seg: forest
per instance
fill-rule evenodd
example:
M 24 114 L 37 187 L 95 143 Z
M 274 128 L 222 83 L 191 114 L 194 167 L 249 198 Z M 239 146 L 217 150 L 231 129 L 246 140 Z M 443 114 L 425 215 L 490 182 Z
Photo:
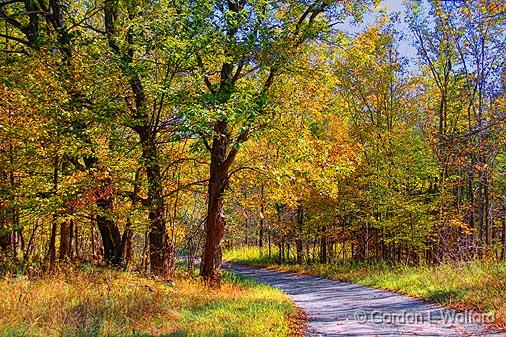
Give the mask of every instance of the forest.
M 450 1 L 403 1 L 402 13 L 385 10 L 381 1 L 332 0 L 0 0 L 0 274 L 39 276 L 57 274 L 72 265 L 99 265 L 172 280 L 183 259 L 209 285 L 219 287 L 222 279 L 221 263 L 226 252 L 252 246 L 276 263 L 327 264 L 365 263 L 420 267 L 480 260 L 495 263 L 506 260 L 506 141 L 505 2 L 498 0 Z

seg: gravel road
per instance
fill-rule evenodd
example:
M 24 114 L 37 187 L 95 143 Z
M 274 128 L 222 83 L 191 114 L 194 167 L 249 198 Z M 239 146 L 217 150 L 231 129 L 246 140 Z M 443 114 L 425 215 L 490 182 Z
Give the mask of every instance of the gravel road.
M 471 312 L 459 312 L 420 300 L 390 292 L 323 278 L 297 275 L 290 273 L 261 269 L 252 269 L 244 266 L 233 264 L 224 264 L 224 268 L 235 273 L 251 277 L 284 291 L 292 298 L 296 305 L 305 310 L 308 316 L 308 329 L 307 336 L 347 336 L 352 337 L 419 336 L 434 337 L 443 336 L 447 337 L 468 336 L 506 336 L 506 334 L 495 332 L 479 322 L 487 322 L 494 318 L 490 315 L 481 315 Z

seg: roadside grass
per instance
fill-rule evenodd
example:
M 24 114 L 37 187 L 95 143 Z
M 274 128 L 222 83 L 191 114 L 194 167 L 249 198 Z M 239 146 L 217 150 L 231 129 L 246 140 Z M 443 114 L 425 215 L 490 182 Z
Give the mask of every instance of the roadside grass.
M 195 336 L 289 336 L 293 334 L 292 322 L 297 314 L 294 304 L 280 291 L 246 278 L 225 273 L 221 289 L 211 289 L 196 279 L 190 280 L 178 276 L 172 286 L 163 281 L 144 278 L 130 273 L 89 267 L 85 269 L 67 269 L 57 274 L 34 280 L 23 277 L 12 277 L 0 279 L 0 336 L 49 336 L 70 336 L 74 337 L 97 336 L 120 337 Z
M 459 309 L 472 309 L 483 312 L 491 312 L 495 314 L 497 326 L 506 328 L 506 262 L 497 262 L 478 260 L 462 263 L 449 263 L 436 266 L 421 266 L 417 267 L 401 265 L 395 266 L 384 263 L 378 263 L 310 264 L 277 264 L 274 258 L 276 254 L 272 254 L 273 258 L 269 259 L 265 250 L 261 251 L 256 247 L 246 247 L 228 251 L 224 255 L 225 260 L 257 267 L 267 267 L 283 271 L 320 276 L 398 292 L 423 299 L 433 301 Z

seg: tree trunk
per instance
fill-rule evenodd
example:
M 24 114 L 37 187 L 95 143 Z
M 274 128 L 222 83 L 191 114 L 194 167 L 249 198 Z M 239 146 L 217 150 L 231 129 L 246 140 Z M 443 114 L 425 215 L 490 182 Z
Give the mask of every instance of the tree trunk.
M 50 236 L 49 244 L 48 249 L 47 258 L 49 261 L 49 271 L 53 271 L 55 267 L 56 257 L 56 241 L 57 223 L 56 225 L 57 215 L 53 213 L 53 217 L 51 225 Z
M 2 232 L 0 235 L 0 253 L 2 253 L 8 255 L 9 251 L 10 251 L 11 241 L 11 233 L 6 231 L 8 230 L 6 229 L 2 229 L 4 228 L 0 229 Z
M 258 246 L 260 249 L 263 248 L 263 244 L 264 230 L 264 221 L 265 221 L 263 217 L 260 220 L 259 230 L 258 245 Z
M 119 229 L 115 222 L 109 217 L 113 210 L 113 194 L 111 177 L 107 177 L 100 182 L 100 186 L 98 192 L 98 197 L 96 201 L 97 206 L 101 211 L 96 217 L 97 226 L 99 230 L 102 239 L 103 247 L 104 261 L 107 265 L 118 266 L 122 265 L 122 256 L 121 237 Z
M 264 186 L 262 183 L 260 192 L 261 194 L 260 216 L 259 233 L 258 244 L 259 248 L 263 248 L 263 242 L 265 226 L 265 213 L 264 194 Z
M 114 196 L 111 176 L 104 178 L 100 183 L 100 187 L 97 194 L 99 195 L 96 201 L 96 205 L 101 211 L 96 217 L 97 226 L 101 235 L 103 245 L 104 257 L 104 262 L 108 265 L 119 267 L 125 267 L 125 247 L 132 234 L 128 224 L 122 236 L 118 226 L 110 217 L 110 215 L 113 211 L 113 198 Z
M 480 258 L 483 257 L 484 249 L 484 232 L 485 228 L 484 215 L 484 206 L 483 189 L 483 185 L 481 181 L 480 180 L 480 185 L 478 191 L 479 192 L 478 197 L 479 212 L 478 217 L 478 223 L 479 229 L 478 227 L 479 247 L 478 254 Z
M 303 261 L 303 243 L 300 237 L 302 234 L 303 227 L 304 223 L 304 210 L 302 205 L 299 205 L 298 209 L 297 210 L 297 215 L 298 233 L 295 234 L 300 238 L 297 238 L 295 242 L 296 244 L 296 259 L 298 264 L 301 264 Z
M 489 182 L 488 175 L 489 174 L 485 173 L 484 182 L 484 211 L 483 209 L 484 214 L 485 230 L 486 236 L 485 241 L 486 239 L 487 250 L 491 248 L 490 247 L 492 243 L 492 221 L 490 212 L 491 208 L 490 201 Z
M 281 241 L 279 242 L 278 243 L 278 262 L 281 263 L 283 262 L 283 256 L 284 258 L 283 249 L 283 245 Z
M 25 262 L 30 260 L 31 255 L 34 248 L 34 244 L 36 232 L 39 226 L 40 222 L 41 221 L 37 220 L 36 221 L 31 231 L 27 245 L 23 255 L 23 258 Z
M 320 262 L 322 263 L 326 263 L 327 261 L 327 240 L 325 236 L 322 236 L 320 240 Z
M 248 246 L 249 246 L 249 241 L 250 243 L 249 236 L 249 218 L 247 214 L 246 213 L 245 224 L 245 245 Z
M 4 199 L 0 198 L 0 253 L 7 254 L 9 250 L 10 246 L 10 241 L 11 231 L 9 227 L 8 220 L 8 213 L 7 206 Z M 0 189 L 5 190 L 7 187 L 7 174 L 3 172 L 0 172 Z M 2 152 L 2 146 L 0 146 L 0 155 Z
M 504 213 L 503 212 L 502 223 L 502 247 L 501 256 L 502 260 L 506 260 L 506 209 Z
M 302 240 L 298 239 L 297 239 L 295 243 L 296 245 L 296 260 L 298 264 L 302 264 L 303 262 L 303 244 Z
M 74 226 L 74 231 L 75 245 L 74 243 L 75 249 L 75 257 L 78 261 L 80 258 L 79 241 L 79 234 L 77 222 Z
M 93 227 L 92 225 L 91 230 L 91 245 L 92 257 L 95 258 L 96 258 L 95 238 L 95 236 L 94 225 Z
M 74 226 L 75 224 L 73 220 L 70 220 L 70 225 L 69 232 L 70 230 L 69 236 L 68 249 L 68 253 L 67 253 L 71 260 L 72 258 L 73 260 L 73 249 L 72 249 L 74 234 Z
M 152 137 L 141 136 L 141 141 L 143 145 L 143 158 L 146 168 L 148 188 L 149 222 L 149 231 L 148 235 L 149 243 L 150 269 L 153 274 L 161 276 L 168 276 L 172 275 L 174 266 L 174 247 L 168 235 L 166 225 L 166 216 L 160 167 L 157 146 Z
M 119 230 L 115 223 L 105 215 L 99 214 L 96 218 L 97 226 L 99 230 L 102 240 L 103 246 L 104 262 L 108 265 L 116 266 L 120 266 L 122 262 L 121 259 L 121 239 Z M 101 199 L 103 200 L 97 201 L 97 205 L 100 204 L 100 206 L 105 208 L 112 207 L 112 202 L 108 199 Z
M 49 242 L 48 251 L 46 257 L 49 261 L 49 270 L 52 271 L 54 270 L 56 259 L 56 241 L 57 223 L 58 213 L 53 211 L 50 233 L 50 238 Z M 58 189 L 59 160 L 57 156 L 56 158 L 55 156 L 53 166 L 53 191 L 54 195 L 57 195 Z
M 70 227 L 69 223 L 65 221 L 65 222 L 61 223 L 60 226 L 60 238 L 59 255 L 59 259 L 62 260 L 69 258 L 70 254 L 69 254 L 71 246 L 71 242 Z
M 267 236 L 268 234 L 268 255 L 270 261 L 272 257 L 271 244 L 271 234 L 269 229 Z
M 123 267 L 126 269 L 131 259 L 132 247 L 132 242 L 133 232 L 131 229 L 131 224 L 129 219 L 127 223 L 127 228 L 124 230 L 121 242 L 123 263 Z
M 152 116 L 146 105 L 147 101 L 140 75 L 136 73 L 132 66 L 134 50 L 133 52 L 134 35 L 131 30 L 127 30 L 126 39 L 127 48 L 123 50 L 119 47 L 114 37 L 116 33 L 115 21 L 118 15 L 116 2 L 107 0 L 104 5 L 104 25 L 108 38 L 108 42 L 110 49 L 121 57 L 123 63 L 122 72 L 129 77 L 129 84 L 134 97 L 135 104 L 131 108 L 135 122 L 129 126 L 139 135 L 142 151 L 142 163 L 146 169 L 148 185 L 148 194 L 147 203 L 149 211 L 148 245 L 151 271 L 154 275 L 167 276 L 172 275 L 174 264 L 174 247 L 167 233 L 166 222 L 166 215 L 163 195 L 161 171 L 159 161 L 157 137 L 159 117 Z
M 208 184 L 208 204 L 206 224 L 206 236 L 203 253 L 200 274 L 205 281 L 213 285 L 220 286 L 220 277 L 219 270 L 221 263 L 222 254 L 221 247 L 225 229 L 224 206 L 223 196 L 228 183 L 228 171 L 230 162 L 234 158 L 227 158 L 227 148 L 228 140 L 226 126 L 226 122 L 219 121 L 215 126 L 215 134 L 211 151 L 210 178 Z
M 0 198 L 0 253 L 8 255 L 10 248 L 11 244 L 11 234 L 12 232 L 9 227 L 9 222 L 7 216 L 8 211 L 4 201 Z

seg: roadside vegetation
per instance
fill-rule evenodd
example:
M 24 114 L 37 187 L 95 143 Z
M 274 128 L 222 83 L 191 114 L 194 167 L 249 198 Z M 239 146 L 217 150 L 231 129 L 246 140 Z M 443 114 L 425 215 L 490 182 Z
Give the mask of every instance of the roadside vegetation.
M 273 250 L 270 259 L 267 251 L 254 247 L 245 247 L 227 251 L 224 256 L 226 260 L 255 267 L 265 267 L 283 271 L 320 276 L 398 292 L 450 306 L 459 309 L 473 309 L 478 311 L 495 313 L 497 325 L 506 329 L 506 262 L 491 262 L 480 260 L 446 263 L 434 266 L 411 266 L 399 264 L 355 262 L 343 263 L 308 263 L 298 264 L 293 260 L 289 260 L 285 263 L 278 263 L 276 256 L 277 251 Z
M 11 276 L 0 280 L 0 336 L 123 336 L 149 337 L 157 336 L 291 336 L 294 332 L 295 307 L 282 292 L 256 282 L 250 279 L 225 273 L 221 289 L 211 289 L 192 277 L 182 275 L 171 282 L 145 278 L 130 273 L 86 266 L 73 268 L 69 267 L 56 274 L 33 279 Z

